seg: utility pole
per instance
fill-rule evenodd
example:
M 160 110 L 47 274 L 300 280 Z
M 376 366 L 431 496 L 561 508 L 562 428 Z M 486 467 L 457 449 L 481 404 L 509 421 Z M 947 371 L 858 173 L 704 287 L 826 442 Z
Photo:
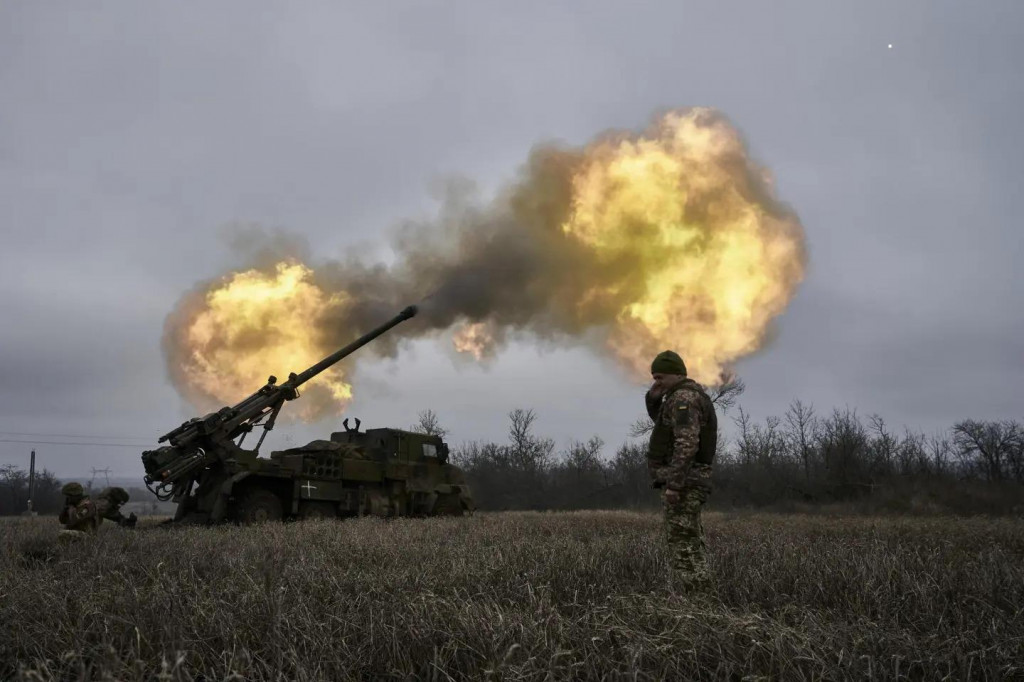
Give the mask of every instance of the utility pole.
M 97 474 L 100 473 L 104 474 L 107 485 L 109 487 L 109 468 L 100 469 L 96 468 L 92 468 L 92 478 L 91 478 L 88 486 L 90 490 L 92 489 L 94 480 L 95 480 Z
M 28 495 L 27 510 L 22 514 L 26 516 L 34 516 L 38 514 L 33 509 L 34 488 L 35 476 L 35 465 L 36 453 L 32 449 L 30 457 L 30 465 L 28 489 Z

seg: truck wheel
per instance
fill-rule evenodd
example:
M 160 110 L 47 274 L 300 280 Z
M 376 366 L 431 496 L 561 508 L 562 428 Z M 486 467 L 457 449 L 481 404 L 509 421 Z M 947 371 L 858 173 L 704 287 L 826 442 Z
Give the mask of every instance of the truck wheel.
M 464 511 L 458 494 L 444 494 L 438 496 L 434 506 L 433 513 L 434 516 L 463 516 Z
M 255 488 L 245 493 L 240 501 L 236 504 L 235 517 L 241 524 L 257 524 L 272 521 L 279 521 L 282 517 L 282 503 L 279 497 L 270 491 L 262 488 Z
M 311 501 L 301 503 L 299 512 L 301 519 L 322 519 L 335 518 L 338 516 L 336 506 L 330 502 Z

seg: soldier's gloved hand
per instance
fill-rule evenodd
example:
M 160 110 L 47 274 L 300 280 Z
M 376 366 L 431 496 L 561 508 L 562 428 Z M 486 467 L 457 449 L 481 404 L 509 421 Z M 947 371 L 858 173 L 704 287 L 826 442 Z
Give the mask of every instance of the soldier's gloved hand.
M 645 405 L 648 415 L 652 420 L 656 419 L 661 405 L 662 398 L 662 394 L 660 390 L 652 389 L 645 394 Z

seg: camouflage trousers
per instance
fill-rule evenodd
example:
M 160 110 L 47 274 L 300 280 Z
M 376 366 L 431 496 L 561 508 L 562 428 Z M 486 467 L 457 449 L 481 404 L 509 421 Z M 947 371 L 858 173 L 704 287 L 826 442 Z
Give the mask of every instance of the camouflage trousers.
M 77 542 L 89 538 L 92 534 L 79 530 L 74 530 L 62 529 L 58 531 L 58 540 L 61 542 Z
M 680 490 L 663 488 L 663 498 L 665 514 L 666 535 L 673 588 L 684 592 L 708 590 L 712 584 L 706 553 L 703 528 L 700 515 L 709 493 L 708 488 L 701 486 L 687 486 Z

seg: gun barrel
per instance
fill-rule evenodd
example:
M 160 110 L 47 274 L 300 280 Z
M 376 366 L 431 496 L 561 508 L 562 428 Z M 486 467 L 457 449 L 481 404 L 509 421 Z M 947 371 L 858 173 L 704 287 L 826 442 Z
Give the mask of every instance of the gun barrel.
M 342 359 L 378 337 L 400 323 L 415 316 L 419 310 L 413 305 L 405 308 L 395 317 L 315 364 L 301 373 L 288 380 L 287 385 L 296 388 L 336 363 Z

